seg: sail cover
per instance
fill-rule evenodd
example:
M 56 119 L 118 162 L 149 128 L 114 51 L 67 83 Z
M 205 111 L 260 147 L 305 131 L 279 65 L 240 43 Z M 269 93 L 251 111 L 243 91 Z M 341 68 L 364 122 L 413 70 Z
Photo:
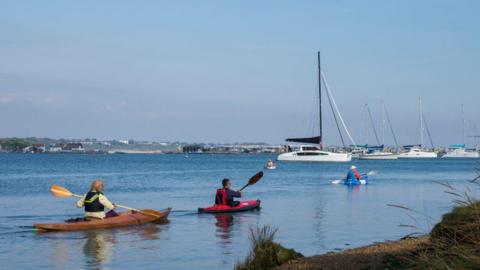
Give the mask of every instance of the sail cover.
M 320 136 L 315 136 L 317 137 L 300 138 L 287 138 L 286 141 L 289 142 L 305 143 L 316 144 L 320 144 L 321 138 Z

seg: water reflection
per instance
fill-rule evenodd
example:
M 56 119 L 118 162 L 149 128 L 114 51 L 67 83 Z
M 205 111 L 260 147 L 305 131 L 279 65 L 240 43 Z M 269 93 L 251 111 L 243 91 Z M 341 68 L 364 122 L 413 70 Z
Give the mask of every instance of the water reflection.
M 252 211 L 243 213 L 228 213 L 214 214 L 216 230 L 215 228 L 215 234 L 219 241 L 219 245 L 222 249 L 222 254 L 233 254 L 233 250 L 235 245 L 233 242 L 234 239 L 238 239 L 239 235 L 243 234 L 242 230 L 245 229 L 244 223 L 258 223 L 259 210 Z
M 113 249 L 115 242 L 115 234 L 111 231 L 89 231 L 85 232 L 85 236 L 86 240 L 83 246 L 83 253 L 85 256 L 86 262 L 86 267 L 96 269 L 105 269 L 105 264 L 109 263 L 112 257 L 113 253 Z
M 233 214 L 229 213 L 224 213 L 222 214 L 216 214 L 215 216 L 216 222 L 215 224 L 217 228 L 216 231 L 216 236 L 220 239 L 220 243 L 223 245 L 227 245 L 231 243 L 232 235 L 232 231 L 234 223 L 234 218 Z

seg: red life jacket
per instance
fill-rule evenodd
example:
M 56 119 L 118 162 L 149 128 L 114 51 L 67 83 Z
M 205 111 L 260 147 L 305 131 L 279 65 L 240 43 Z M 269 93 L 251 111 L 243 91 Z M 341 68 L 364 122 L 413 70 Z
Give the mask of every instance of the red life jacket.
M 224 188 L 220 188 L 222 189 L 217 189 L 215 201 L 216 206 L 217 205 L 227 205 L 227 196 L 226 189 Z
M 360 175 L 356 169 L 352 169 L 352 171 L 354 174 L 356 179 L 359 180 L 360 180 L 361 176 Z

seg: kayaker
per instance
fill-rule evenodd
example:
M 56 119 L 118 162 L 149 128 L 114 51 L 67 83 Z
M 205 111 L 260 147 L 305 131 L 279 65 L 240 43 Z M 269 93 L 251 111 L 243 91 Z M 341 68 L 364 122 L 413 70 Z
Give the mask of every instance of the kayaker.
M 114 210 L 116 208 L 114 204 L 109 201 L 107 197 L 103 194 L 104 184 L 102 180 L 97 179 L 92 182 L 90 191 L 83 196 L 76 204 L 78 208 L 85 207 L 85 218 L 88 220 L 102 219 L 110 217 L 117 216 Z M 106 208 L 110 210 L 106 215 L 104 211 Z
M 272 160 L 269 160 L 267 163 L 267 168 L 273 168 L 275 166 Z
M 217 205 L 227 205 L 233 207 L 238 206 L 239 202 L 238 201 L 234 201 L 234 198 L 240 198 L 242 195 L 240 191 L 234 191 L 230 189 L 231 185 L 230 180 L 226 178 L 222 180 L 222 184 L 223 188 L 217 190 L 215 201 L 216 206 Z
M 354 165 L 352 165 L 347 175 L 346 179 L 349 180 L 353 180 L 355 179 L 359 181 L 361 178 L 361 176 L 357 170 L 356 166 Z

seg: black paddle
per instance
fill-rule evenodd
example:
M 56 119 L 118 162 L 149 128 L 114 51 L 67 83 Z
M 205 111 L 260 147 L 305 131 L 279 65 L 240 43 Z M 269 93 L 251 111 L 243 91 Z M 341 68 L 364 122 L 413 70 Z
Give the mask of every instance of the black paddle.
M 263 171 L 261 171 L 259 172 L 250 178 L 247 184 L 240 189 L 239 191 L 241 191 L 247 187 L 251 185 L 253 185 L 259 181 L 263 176 Z

